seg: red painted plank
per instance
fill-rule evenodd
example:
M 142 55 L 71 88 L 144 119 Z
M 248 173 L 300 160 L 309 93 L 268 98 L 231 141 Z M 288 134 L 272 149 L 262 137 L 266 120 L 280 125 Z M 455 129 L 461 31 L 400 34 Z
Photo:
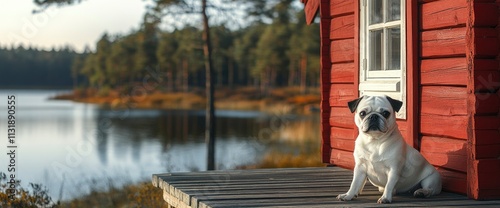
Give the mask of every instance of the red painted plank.
M 406 104 L 407 110 L 407 131 L 403 135 L 408 143 L 412 146 L 418 148 L 419 130 L 419 114 L 418 110 L 420 107 L 419 95 L 420 75 L 419 59 L 420 60 L 418 47 L 420 42 L 419 27 L 419 12 L 420 8 L 417 0 L 411 0 L 406 2 L 406 52 L 407 67 L 406 71 L 407 81 L 407 94 L 406 98 L 407 100 Z
M 344 16 L 334 17 L 331 19 L 331 23 L 330 38 L 333 39 L 343 39 L 354 38 L 354 15 L 346 15 Z
M 330 42 L 328 41 L 324 41 L 325 39 L 328 40 L 330 39 L 330 35 L 331 19 L 323 18 L 321 18 L 320 23 L 320 37 L 322 40 L 322 44 L 330 44 Z
M 343 107 L 347 107 L 347 103 L 352 100 L 356 99 L 357 90 L 355 89 L 353 84 L 333 84 L 331 85 L 330 94 L 330 106 Z
M 463 173 L 450 170 L 441 168 L 437 168 L 437 169 L 441 176 L 442 180 L 442 186 L 444 191 L 448 191 L 462 194 L 466 194 L 467 190 L 467 177 L 466 173 Z
M 320 53 L 321 57 L 325 58 L 325 61 L 327 61 L 331 63 L 330 57 L 329 57 L 331 49 L 331 40 L 329 38 L 329 30 L 328 33 L 326 36 L 326 38 L 321 38 L 321 48 Z
M 482 71 L 477 70 L 479 71 L 474 71 L 474 90 L 477 92 L 483 91 L 487 91 L 494 92 L 500 88 L 500 71 L 495 70 L 495 71 Z
M 351 151 L 347 151 L 335 149 L 332 149 L 331 155 L 330 158 L 330 163 L 345 168 L 353 170 L 354 168 L 354 159 L 353 154 Z
M 474 145 L 493 145 L 500 144 L 500 131 L 497 129 L 475 129 L 473 133 L 471 140 L 471 144 Z
M 355 64 L 352 62 L 348 62 L 344 63 L 340 63 L 332 64 L 331 67 L 331 82 L 334 83 L 354 83 L 354 70 L 356 70 L 354 66 Z
M 320 103 L 322 118 L 321 124 L 322 136 L 322 161 L 325 163 L 329 163 L 330 161 L 331 150 L 329 142 L 330 128 L 330 124 L 329 124 L 331 109 L 329 105 L 329 98 L 330 94 L 329 89 L 330 88 L 328 80 L 330 79 L 331 65 L 330 51 L 331 51 L 330 29 L 331 27 L 330 12 L 329 7 L 320 6 L 320 27 L 321 49 L 320 61 L 322 73 L 321 72 L 322 80 L 322 86 L 326 91 L 321 90 L 321 105 Z M 323 5 L 328 2 L 321 0 L 320 4 Z
M 496 159 L 500 158 L 500 143 L 498 144 L 478 145 L 474 145 L 472 151 L 472 152 L 475 157 L 474 159 Z M 500 141 L 499 137 L 494 138 L 498 140 Z
M 498 54 L 500 49 L 499 48 L 498 34 L 495 28 L 475 28 L 473 29 L 475 45 L 473 45 L 473 52 L 475 58 L 481 57 L 484 58 L 495 58 Z
M 474 74 L 474 78 L 473 83 L 475 92 L 482 91 L 496 91 L 500 86 L 500 73 L 499 68 L 500 68 L 498 60 L 490 59 L 479 59 L 477 58 L 473 60 Z
M 354 40 L 352 39 L 344 39 L 342 40 L 333 40 L 331 43 L 331 61 L 332 63 L 353 62 L 354 60 Z
M 463 26 L 465 25 L 468 17 L 466 0 L 443 0 L 439 1 L 436 1 L 424 4 L 421 7 L 422 16 L 421 25 L 421 29 L 426 30 L 440 28 L 445 28 Z
M 499 70 L 500 68 L 500 63 L 498 60 L 492 59 L 481 59 L 477 58 L 473 60 L 473 66 L 475 71 L 490 71 Z
M 320 7 L 320 17 L 323 18 L 330 18 L 330 7 L 324 5 L 327 5 L 328 4 L 330 0 L 321 0 Z M 323 6 L 321 6 L 322 4 Z
M 354 12 L 354 33 L 355 35 L 353 40 L 354 44 L 353 43 L 354 52 L 353 56 L 354 56 L 353 60 L 354 64 L 354 85 L 356 89 L 355 97 L 359 97 L 359 87 L 360 59 L 359 61 L 360 48 L 359 43 L 360 45 L 360 37 L 359 33 L 360 23 L 360 13 L 359 15 L 360 9 L 360 1 L 354 0 L 353 6 Z
M 476 27 L 494 27 L 499 23 L 496 19 L 491 17 L 499 17 L 498 14 L 499 16 L 498 8 L 494 2 L 487 3 L 484 2 L 474 3 L 474 12 L 473 25 Z
M 358 134 L 357 131 L 357 129 L 344 128 L 335 127 L 331 127 L 330 133 L 331 131 L 330 138 L 331 138 L 330 140 L 338 139 L 349 140 L 354 141 L 356 138 Z
M 467 141 L 463 140 L 451 139 L 439 137 L 423 136 L 421 140 L 421 146 L 420 150 L 423 156 L 432 164 L 440 167 L 463 172 L 465 173 L 467 170 L 467 164 L 463 162 L 467 160 Z
M 354 151 L 354 142 L 353 140 L 337 139 L 332 139 L 331 142 L 331 148 L 336 149 L 348 151 Z
M 333 107 L 331 108 L 330 117 L 330 121 L 329 119 L 330 126 L 336 127 L 349 128 L 355 128 L 354 120 L 354 116 L 347 107 Z
M 468 1 L 468 7 L 470 10 L 470 18 L 467 30 L 467 59 L 473 71 L 471 77 L 468 88 L 470 93 L 469 100 L 471 106 L 469 106 L 470 122 L 468 143 L 468 147 L 470 151 L 468 158 L 467 180 L 468 182 L 467 193 L 470 198 L 479 199 L 496 198 L 500 198 L 500 184 L 496 178 L 500 172 L 500 164 L 496 157 L 496 165 L 488 162 L 492 160 L 478 159 L 484 157 L 493 157 L 499 153 L 488 147 L 477 144 L 484 143 L 490 143 L 489 146 L 495 146 L 495 136 L 497 136 L 500 129 L 500 118 L 497 113 L 493 112 L 491 116 L 477 114 L 481 104 L 477 96 L 486 94 L 491 95 L 497 90 L 500 84 L 496 84 L 500 78 L 498 71 L 498 66 L 487 69 L 483 69 L 475 64 L 478 58 L 484 58 L 493 59 L 498 58 L 499 50 L 498 30 L 494 29 L 498 22 L 498 9 L 489 8 L 481 1 L 477 0 L 475 1 Z M 490 111 L 498 104 L 486 105 L 484 100 L 482 106 L 491 109 L 485 111 Z M 487 161 L 483 167 L 480 166 L 481 161 Z
M 308 25 L 312 23 L 318 11 L 320 3 L 320 0 L 308 0 L 306 1 L 305 2 L 305 6 L 304 10 L 306 15 L 306 22 Z
M 471 153 L 471 157 L 473 160 L 478 159 L 492 158 L 496 159 L 500 158 L 500 118 L 497 114 L 497 116 L 474 116 L 473 121 L 473 127 L 474 131 L 470 142 Z M 471 192 L 474 197 L 479 198 L 486 196 L 475 192 Z M 483 186 L 479 185 L 479 189 L 483 189 Z M 473 171 L 478 171 L 477 169 L 473 169 Z
M 322 158 L 322 163 L 329 164 L 330 164 L 330 162 L 331 148 L 329 146 L 323 145 L 321 150 Z
M 353 0 L 331 0 L 330 5 L 330 12 L 331 16 L 338 16 L 342 15 L 351 14 L 353 13 L 355 9 Z
M 354 151 L 354 142 L 356 138 L 355 133 L 356 135 L 356 131 L 353 129 L 349 129 L 334 127 L 331 128 L 330 143 L 330 147 L 334 149 L 338 149 L 348 151 Z
M 480 200 L 489 200 L 500 199 L 499 190 L 497 189 L 480 189 L 479 191 L 478 189 L 479 199 Z
M 476 115 L 475 117 L 474 115 L 473 128 L 473 129 L 478 130 L 478 129 L 487 130 L 500 130 L 500 119 L 499 115 L 490 116 L 486 116 Z
M 467 140 L 467 132 L 468 116 L 449 116 L 426 114 L 421 114 L 421 134 L 425 135 L 456 138 L 457 139 L 462 139 Z
M 445 29 L 426 31 L 422 32 L 421 53 L 421 57 L 425 58 L 442 57 L 448 57 L 465 56 L 466 42 L 466 30 L 463 26 L 459 28 Z
M 479 196 L 480 199 L 484 199 L 499 198 L 500 196 L 500 180 L 497 179 L 500 173 L 500 159 L 485 159 L 483 160 L 478 160 L 474 161 L 474 165 L 476 168 L 478 174 Z M 496 190 L 496 193 L 489 195 L 481 194 L 481 190 Z
M 323 115 L 321 120 L 321 124 L 320 125 L 322 137 L 321 136 L 322 149 L 321 147 L 322 161 L 324 163 L 329 163 L 330 153 L 330 146 L 329 142 L 330 136 L 329 114 L 329 112 L 325 112 L 324 108 L 322 108 L 321 113 Z M 328 118 L 323 118 L 326 117 Z
M 468 105 L 467 100 L 468 95 L 467 92 L 467 88 L 463 87 L 436 86 L 423 86 L 421 89 L 421 113 L 424 114 L 440 115 L 445 116 L 464 116 L 468 115 L 467 110 Z
M 418 3 L 421 4 L 427 3 L 435 1 L 439 1 L 437 0 L 418 0 Z
M 475 93 L 475 114 L 478 115 L 496 115 L 500 113 L 500 97 L 495 93 Z
M 408 127 L 407 121 L 405 120 L 400 120 L 398 119 L 397 121 L 398 127 L 400 131 L 406 131 Z
M 468 74 L 467 69 L 467 65 L 465 57 L 459 57 L 457 58 L 448 58 L 430 59 L 426 59 L 421 61 L 421 85 L 459 85 L 466 86 Z

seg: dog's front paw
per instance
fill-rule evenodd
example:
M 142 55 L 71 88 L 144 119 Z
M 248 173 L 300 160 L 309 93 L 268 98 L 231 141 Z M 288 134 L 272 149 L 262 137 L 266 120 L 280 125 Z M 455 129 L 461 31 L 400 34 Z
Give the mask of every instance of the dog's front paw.
M 382 197 L 378 199 L 377 203 L 380 204 L 386 204 L 391 203 L 392 200 L 384 196 L 382 196 Z
M 430 197 L 432 195 L 431 190 L 427 189 L 419 189 L 414 192 L 414 196 L 418 198 L 423 198 Z
M 346 194 L 339 194 L 337 197 L 338 200 L 341 201 L 348 201 L 352 200 L 353 196 L 349 196 L 346 192 Z

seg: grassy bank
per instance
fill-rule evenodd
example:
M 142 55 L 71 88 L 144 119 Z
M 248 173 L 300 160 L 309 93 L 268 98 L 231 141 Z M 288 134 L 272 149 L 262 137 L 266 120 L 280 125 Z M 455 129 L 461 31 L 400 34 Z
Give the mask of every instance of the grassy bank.
M 120 90 L 102 89 L 98 90 L 94 89 L 79 89 L 70 94 L 57 95 L 54 99 L 72 100 L 78 102 L 98 104 L 104 107 L 115 108 L 164 109 L 203 109 L 206 102 L 203 90 L 195 89 L 185 92 L 173 92 L 138 90 L 132 90 L 128 91 Z M 215 104 L 217 109 L 235 110 L 253 110 L 267 112 L 273 112 L 279 109 L 288 109 L 289 113 L 308 113 L 318 110 L 320 99 L 319 90 L 315 88 L 308 89 L 307 93 L 301 93 L 299 88 L 295 87 L 281 88 L 275 88 L 266 93 L 260 92 L 257 88 L 251 87 L 245 87 L 236 89 L 222 88 L 218 88 L 215 93 L 216 102 Z

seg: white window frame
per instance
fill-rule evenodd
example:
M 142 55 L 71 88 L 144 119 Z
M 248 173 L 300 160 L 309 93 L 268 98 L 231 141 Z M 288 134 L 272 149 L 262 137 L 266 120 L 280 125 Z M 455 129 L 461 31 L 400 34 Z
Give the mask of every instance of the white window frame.
M 403 106 L 397 114 L 396 117 L 399 119 L 406 119 L 406 17 L 406 0 L 401 0 L 401 10 L 400 20 L 393 21 L 384 23 L 385 22 L 369 25 L 368 15 L 369 5 L 372 0 L 360 0 L 360 62 L 360 74 L 359 91 L 360 95 L 387 95 L 403 102 Z M 368 66 L 369 62 L 368 58 L 369 57 L 370 46 L 368 34 L 370 30 L 377 29 L 385 29 L 399 25 L 400 25 L 401 36 L 400 37 L 400 65 L 400 70 L 390 70 L 370 71 Z M 386 67 L 388 60 L 387 54 L 382 54 L 382 68 Z M 385 53 L 388 44 L 387 41 L 384 41 L 382 52 Z M 383 39 L 387 40 L 387 32 L 383 32 Z M 383 9 L 384 7 L 388 0 L 383 0 Z M 383 15 L 387 14 L 383 11 Z

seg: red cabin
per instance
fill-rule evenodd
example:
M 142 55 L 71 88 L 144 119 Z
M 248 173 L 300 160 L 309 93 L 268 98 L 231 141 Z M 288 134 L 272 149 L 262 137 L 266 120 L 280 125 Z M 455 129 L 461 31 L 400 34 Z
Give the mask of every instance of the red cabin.
M 302 0 L 309 24 L 319 12 L 321 32 L 321 76 L 322 99 L 321 103 L 322 125 L 322 158 L 324 162 L 352 169 L 354 164 L 352 153 L 357 132 L 353 116 L 347 108 L 347 102 L 365 94 L 386 94 L 405 103 L 403 109 L 397 116 L 399 127 L 407 142 L 419 150 L 442 174 L 444 190 L 465 194 L 474 199 L 485 199 L 500 198 L 500 116 L 500 66 L 499 62 L 500 12 L 500 0 Z

